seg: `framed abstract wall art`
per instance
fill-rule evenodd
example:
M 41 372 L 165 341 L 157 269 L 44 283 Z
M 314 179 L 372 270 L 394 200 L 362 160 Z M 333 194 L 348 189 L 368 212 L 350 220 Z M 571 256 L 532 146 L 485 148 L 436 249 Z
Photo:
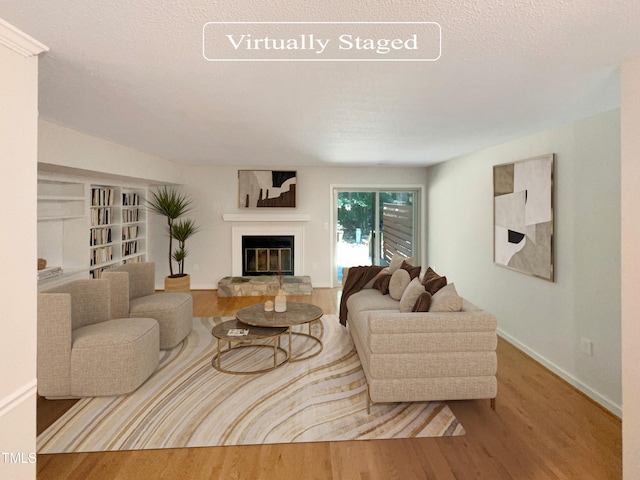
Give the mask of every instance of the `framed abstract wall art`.
M 529 159 L 500 165 L 493 166 L 494 198 L 494 262 L 498 265 L 550 281 L 554 281 L 554 261 L 553 248 L 554 216 L 553 212 L 554 166 L 555 154 L 550 154 Z
M 249 209 L 276 207 L 277 208 L 296 208 L 297 171 L 273 170 L 238 170 L 239 207 Z

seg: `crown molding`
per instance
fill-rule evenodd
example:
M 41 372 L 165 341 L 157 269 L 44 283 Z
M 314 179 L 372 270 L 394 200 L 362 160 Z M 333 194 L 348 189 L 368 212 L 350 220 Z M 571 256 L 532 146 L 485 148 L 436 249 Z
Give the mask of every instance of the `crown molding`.
M 26 57 L 36 56 L 45 51 L 49 51 L 49 48 L 0 18 L 0 45 L 3 45 L 16 52 Z

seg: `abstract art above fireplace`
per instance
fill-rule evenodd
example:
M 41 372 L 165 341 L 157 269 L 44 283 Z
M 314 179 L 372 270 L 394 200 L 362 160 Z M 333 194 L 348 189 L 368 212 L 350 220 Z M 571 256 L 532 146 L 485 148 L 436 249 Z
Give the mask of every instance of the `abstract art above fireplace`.
M 271 170 L 238 170 L 239 208 L 253 209 L 258 208 L 296 208 L 297 171 Z

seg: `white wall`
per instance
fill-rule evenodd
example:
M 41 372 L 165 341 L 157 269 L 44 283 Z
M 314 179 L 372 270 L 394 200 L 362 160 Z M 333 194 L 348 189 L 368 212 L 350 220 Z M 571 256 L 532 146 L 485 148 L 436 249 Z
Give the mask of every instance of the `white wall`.
M 622 183 L 621 187 L 622 217 L 622 369 L 623 391 L 623 477 L 630 479 L 637 478 L 640 467 L 640 307 L 640 256 L 639 252 L 640 238 L 640 135 L 640 56 L 622 65 L 621 94 L 622 152 Z
M 332 239 L 330 185 L 384 185 L 405 186 L 426 185 L 426 168 L 389 168 L 297 167 L 298 188 L 297 209 L 270 209 L 266 212 L 251 209 L 251 213 L 302 213 L 310 215 L 310 221 L 298 224 L 304 226 L 303 264 L 305 269 L 301 274 L 311 276 L 313 287 L 327 287 L 332 285 L 331 245 Z M 238 207 L 237 174 L 238 169 L 251 169 L 251 166 L 235 167 L 191 167 L 185 170 L 183 190 L 193 198 L 196 208 L 191 216 L 204 228 L 188 242 L 187 249 L 191 252 L 186 262 L 186 271 L 191 274 L 192 289 L 217 288 L 218 280 L 232 273 L 231 249 L 232 223 L 223 221 L 222 214 L 248 213 Z M 165 257 L 169 242 L 163 232 L 164 224 L 160 217 L 150 218 L 152 234 L 152 250 L 156 257 L 156 281 L 158 288 L 162 288 L 164 276 L 168 274 L 168 263 Z
M 37 256 L 36 247 L 36 201 L 37 125 L 38 47 L 30 52 L 4 46 L 6 37 L 21 44 L 26 38 L 0 20 L 0 86 L 0 155 L 3 171 L 0 192 L 0 248 L 0 259 L 4 272 L 0 293 L 2 309 L 2 332 L 0 336 L 0 465 L 0 478 L 25 479 L 36 477 L 35 464 L 30 462 L 35 451 L 36 359 L 36 285 L 35 264 Z M 26 39 L 26 48 L 36 47 Z
M 461 293 L 497 316 L 500 334 L 616 414 L 621 415 L 621 322 L 620 287 L 620 112 L 616 110 L 582 120 L 563 128 L 534 135 L 445 162 L 429 169 L 428 212 L 428 260 L 436 271 L 455 283 Z M 549 282 L 493 265 L 493 193 L 492 166 L 555 152 L 555 283 Z M 581 338 L 593 341 L 593 357 L 581 352 Z
M 164 183 L 181 183 L 183 167 L 162 158 L 152 155 L 81 132 L 40 118 L 38 136 L 39 146 L 38 161 L 45 164 L 51 164 L 68 169 L 77 169 L 88 172 L 93 176 L 100 173 L 110 175 L 131 177 L 143 180 L 147 182 Z

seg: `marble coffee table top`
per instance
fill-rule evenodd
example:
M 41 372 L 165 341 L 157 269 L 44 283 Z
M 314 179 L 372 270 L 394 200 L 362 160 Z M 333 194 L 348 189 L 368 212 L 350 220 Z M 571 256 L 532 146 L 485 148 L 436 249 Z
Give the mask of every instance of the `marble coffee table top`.
M 243 308 L 237 312 L 236 317 L 240 322 L 249 325 L 260 327 L 288 327 L 305 324 L 321 318 L 323 314 L 322 309 L 314 305 L 305 303 L 295 302 L 287 302 L 287 308 L 285 312 L 266 312 L 262 303 Z

